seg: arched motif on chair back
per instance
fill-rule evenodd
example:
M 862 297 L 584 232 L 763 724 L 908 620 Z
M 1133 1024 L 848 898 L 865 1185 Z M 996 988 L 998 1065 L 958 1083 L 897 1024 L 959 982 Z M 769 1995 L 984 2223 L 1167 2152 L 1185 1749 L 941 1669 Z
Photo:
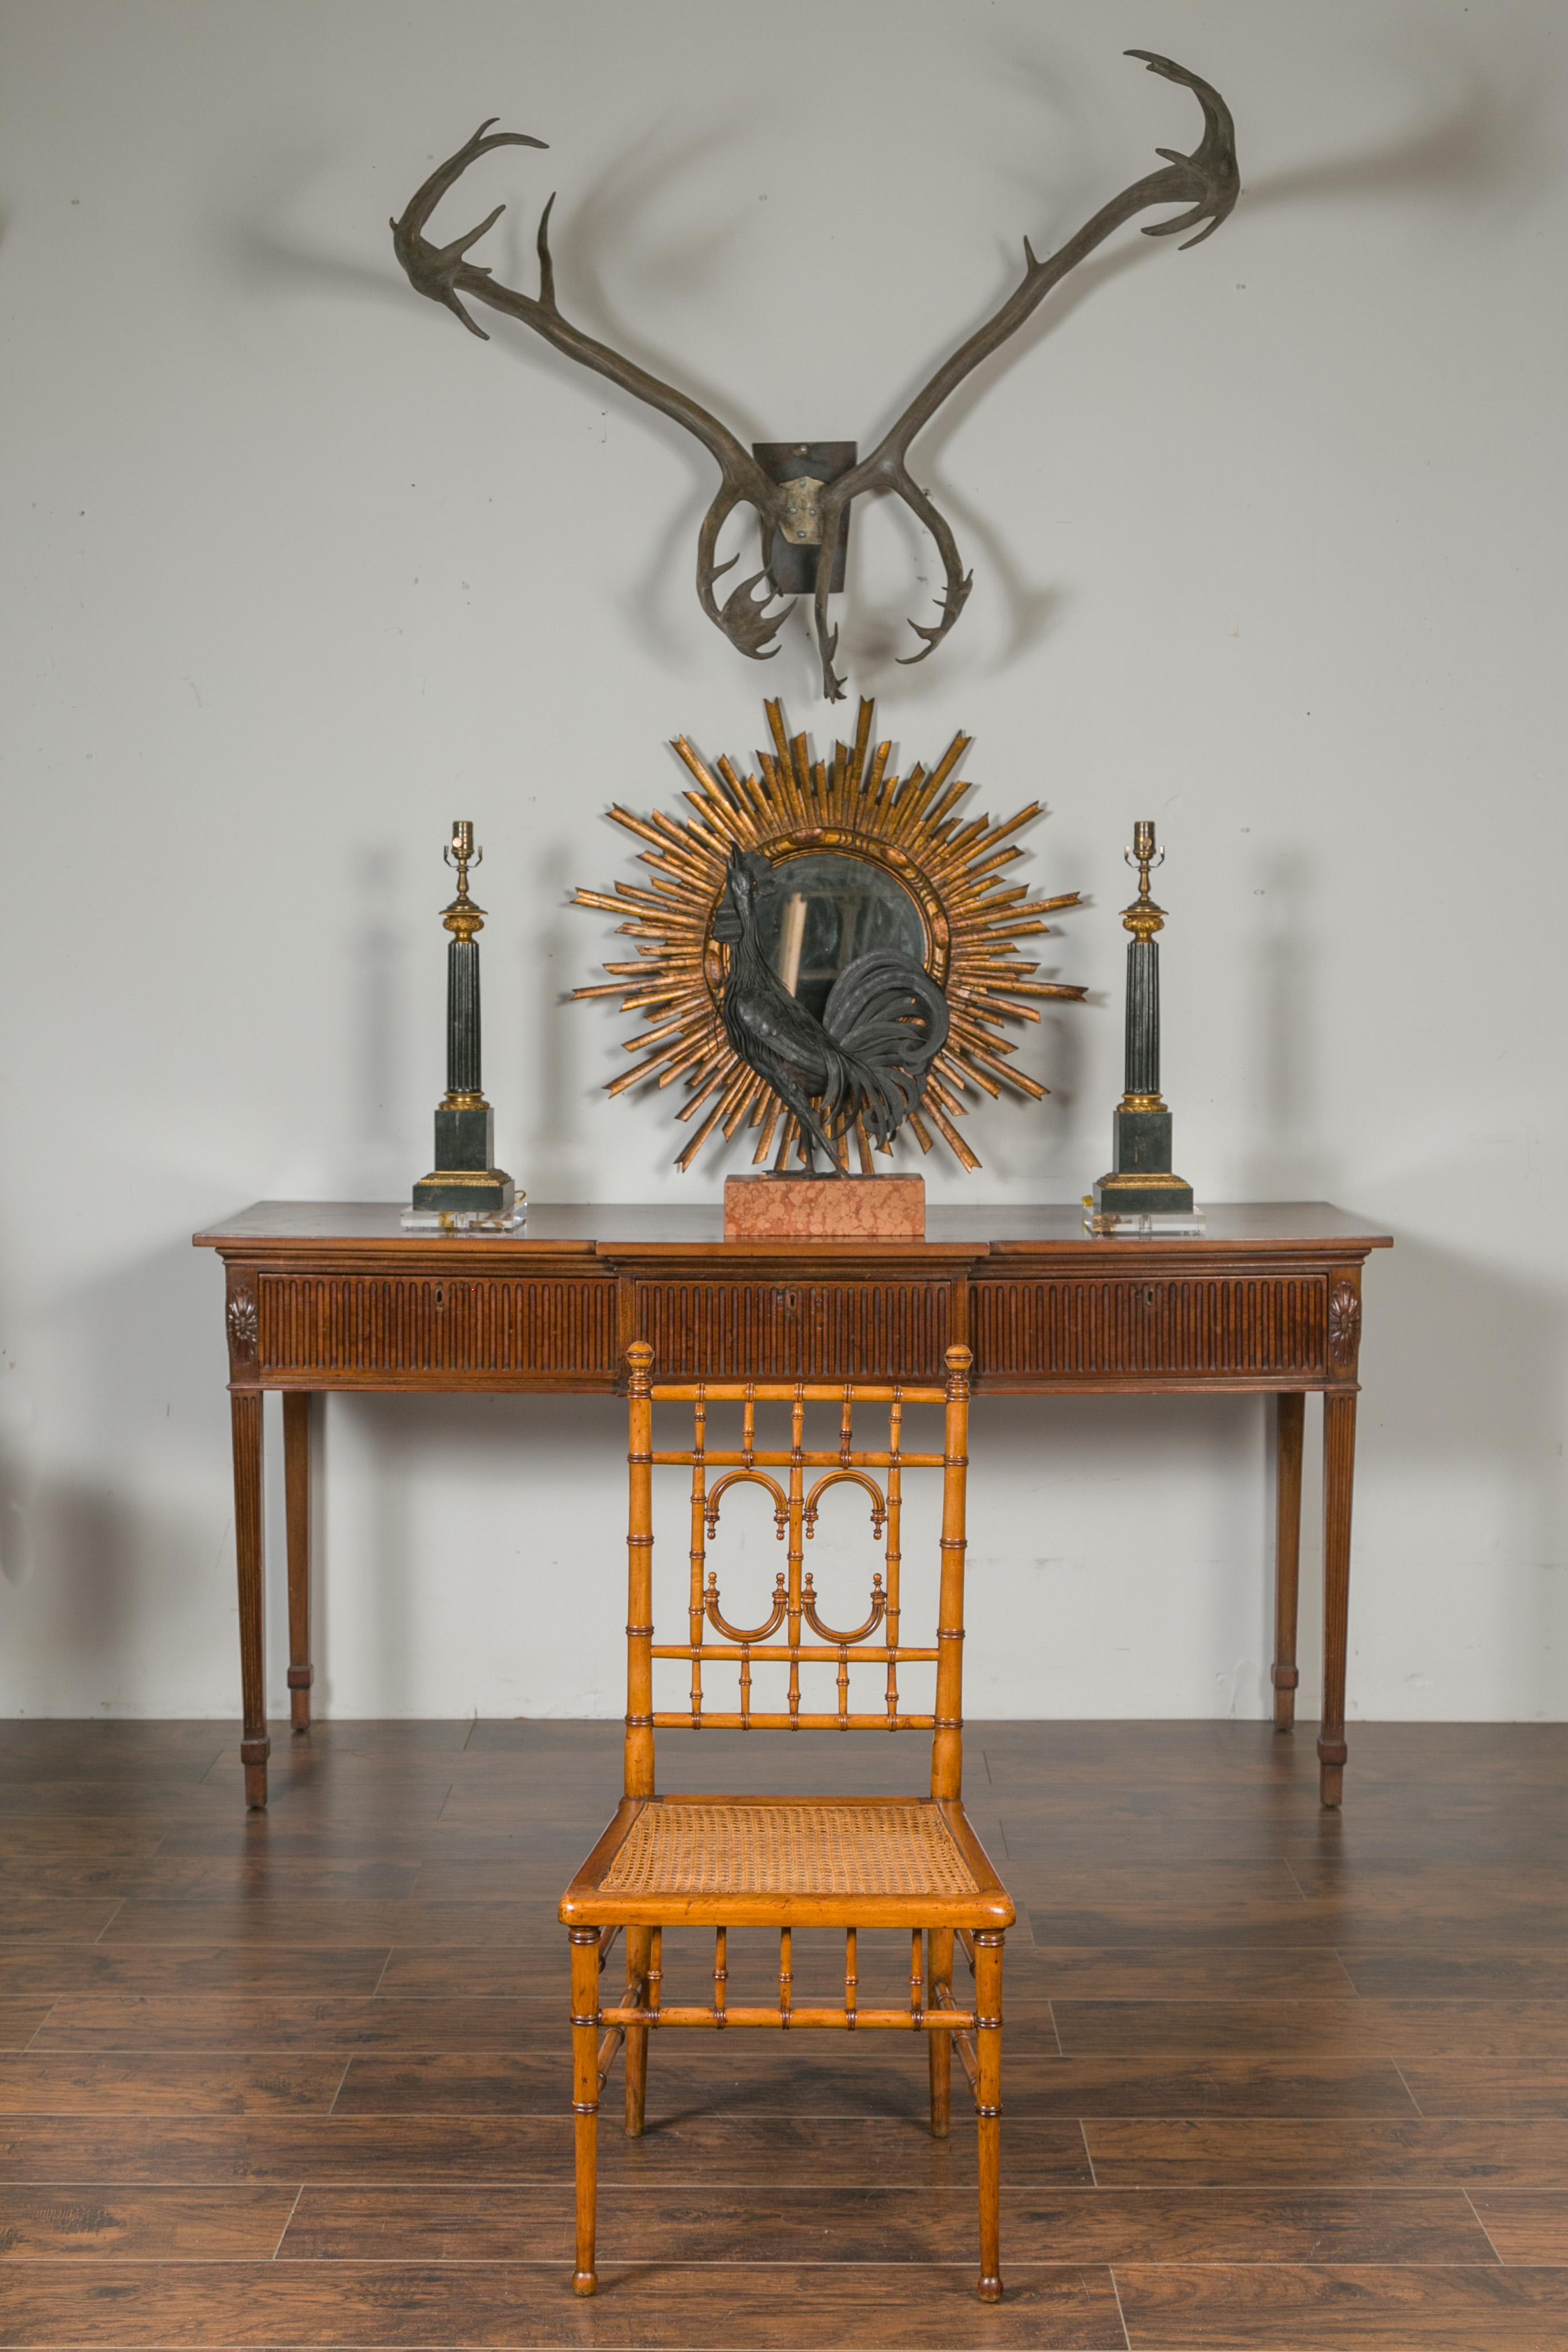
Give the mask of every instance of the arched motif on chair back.
M 880 1381 L 806 1382 L 708 1381 L 655 1384 L 652 1347 L 640 1340 L 630 1348 L 627 1679 L 625 1789 L 628 1798 L 655 1794 L 655 1736 L 659 1728 L 929 1730 L 932 1733 L 931 1796 L 957 1800 L 962 1794 L 962 1672 L 970 1349 L 947 1349 L 944 1388 Z M 858 1487 L 871 1499 L 873 1534 L 883 1542 L 883 1568 L 875 1574 L 866 1622 L 848 1631 L 826 1623 L 804 1558 L 823 1496 L 839 1484 Z M 717 1577 L 707 1563 L 725 1493 L 745 1485 L 763 1488 L 787 1550 L 765 1621 L 754 1626 L 735 1626 L 722 1613 Z M 924 1470 L 942 1475 L 941 1569 L 935 1646 L 915 1646 L 903 1640 L 900 1585 L 904 1477 Z M 690 1469 L 690 1578 L 686 1643 L 658 1643 L 653 1620 L 653 1469 L 668 1465 Z M 901 1422 L 907 1405 L 945 1407 L 942 1453 L 905 1452 Z M 653 1449 L 654 1403 L 689 1403 L 693 1415 L 691 1445 L 675 1452 Z M 653 1676 L 655 1661 L 687 1661 L 692 1675 L 686 1711 L 655 1711 Z M 899 1667 L 917 1662 L 936 1666 L 934 1712 L 906 1712 L 899 1689 Z M 753 1709 L 752 1668 L 758 1664 L 788 1665 L 787 1707 L 777 1712 Z M 850 1669 L 869 1664 L 885 1667 L 884 1704 L 878 1714 L 850 1711 Z M 837 1448 L 808 1447 L 805 1439 L 807 1406 L 837 1403 L 840 1418 Z M 714 1712 L 703 1683 L 704 1665 L 738 1668 L 739 1706 Z M 801 1670 L 833 1667 L 837 1706 L 831 1711 L 805 1706 Z M 757 1405 L 790 1407 L 789 1449 L 758 1444 Z M 711 1446 L 707 1416 L 718 1403 L 741 1407 L 739 1444 Z M 876 1448 L 857 1441 L 855 1414 L 878 1406 L 886 1410 L 887 1444 Z

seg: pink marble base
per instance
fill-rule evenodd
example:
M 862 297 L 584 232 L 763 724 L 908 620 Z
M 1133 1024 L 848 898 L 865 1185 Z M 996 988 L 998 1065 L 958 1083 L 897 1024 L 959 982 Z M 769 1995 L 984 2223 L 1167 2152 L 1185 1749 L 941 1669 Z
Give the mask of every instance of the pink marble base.
M 871 1239 L 924 1239 L 926 1193 L 922 1176 L 846 1176 L 838 1178 L 766 1174 L 758 1176 L 730 1176 L 725 1182 L 725 1240 L 865 1238 Z

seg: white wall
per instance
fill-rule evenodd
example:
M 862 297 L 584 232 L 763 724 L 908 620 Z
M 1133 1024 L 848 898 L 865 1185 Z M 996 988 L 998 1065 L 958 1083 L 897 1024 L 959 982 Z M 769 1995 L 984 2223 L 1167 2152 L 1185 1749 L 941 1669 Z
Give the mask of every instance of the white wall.
M 467 814 L 486 843 L 487 1068 L 505 1160 L 537 1199 L 713 1198 L 721 1168 L 679 1179 L 668 1103 L 606 1103 L 617 1020 L 560 1000 L 605 951 L 608 928 L 565 899 L 629 869 L 605 803 L 676 805 L 671 734 L 748 753 L 767 690 L 825 740 L 799 621 L 771 668 L 747 667 L 698 615 L 689 575 L 711 469 L 696 446 L 502 322 L 487 347 L 407 289 L 384 222 L 487 112 L 552 142 L 488 160 L 442 215 L 450 236 L 508 199 L 487 255 L 528 286 L 533 206 L 555 186 L 560 290 L 573 316 L 710 398 L 744 436 L 870 436 L 1013 279 L 1025 231 L 1043 251 L 1198 124 L 1192 100 L 1118 54 L 1158 45 L 1216 80 L 1235 107 L 1247 195 L 1223 232 L 1192 253 L 1124 233 L 923 437 L 916 467 L 956 519 L 977 579 L 959 632 L 924 668 L 893 668 L 904 614 L 928 614 L 929 552 L 887 509 L 858 514 L 846 650 L 907 760 L 973 729 L 978 806 L 1047 798 L 1031 877 L 1092 894 L 1050 953 L 1097 992 L 1029 1047 L 1052 1099 L 981 1122 L 982 1177 L 928 1168 L 937 1198 L 1074 1200 L 1104 1164 L 1120 1074 L 1121 845 L 1142 814 L 1167 836 L 1166 1073 L 1183 1167 L 1207 1198 L 1332 1196 L 1398 1234 L 1369 1273 L 1350 1706 L 1367 1717 L 1560 1717 L 1568 1702 L 1562 1424 L 1565 1241 L 1562 985 L 1563 16 L 1552 0 L 10 0 L 0 58 L 5 642 L 4 1527 L 0 1710 L 233 1714 L 237 1688 L 219 1272 L 190 1231 L 257 1196 L 394 1197 L 424 1168 L 441 1061 L 440 840 Z M 341 1714 L 616 1711 L 621 1432 L 609 1403 L 334 1401 L 325 1445 L 319 1694 Z M 1262 1714 L 1268 1639 L 1262 1407 L 1247 1401 L 995 1402 L 976 1416 L 974 1713 Z M 271 1698 L 284 1704 L 275 1590 Z

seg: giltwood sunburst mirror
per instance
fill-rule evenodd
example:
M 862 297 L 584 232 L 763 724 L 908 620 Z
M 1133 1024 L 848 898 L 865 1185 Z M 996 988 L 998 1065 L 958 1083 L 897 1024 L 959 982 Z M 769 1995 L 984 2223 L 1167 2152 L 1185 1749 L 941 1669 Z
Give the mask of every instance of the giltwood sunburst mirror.
M 1041 812 L 1037 801 L 1001 824 L 957 814 L 972 786 L 958 772 L 973 739 L 959 732 L 933 767 L 892 772 L 890 740 L 872 744 L 873 701 L 861 700 L 854 744 L 836 743 L 830 759 L 811 759 L 805 734 L 790 737 L 779 701 L 764 705 L 773 750 L 759 752 L 751 773 L 725 756 L 709 766 L 683 736 L 672 746 L 692 778 L 687 818 L 611 808 L 612 818 L 642 841 L 647 879 L 575 893 L 575 903 L 618 916 L 620 932 L 635 941 L 635 960 L 605 962 L 608 982 L 574 991 L 577 999 L 620 998 L 623 1011 L 649 1018 L 624 1049 L 643 1057 L 606 1083 L 613 1096 L 646 1084 L 685 1088 L 677 1119 L 700 1122 L 675 1163 L 686 1171 L 707 1144 L 756 1129 L 752 1163 L 785 1170 L 794 1157 L 809 1160 L 796 1118 L 733 1049 L 719 1013 L 729 950 L 713 936 L 731 848 L 766 860 L 777 884 L 765 903 L 765 946 L 773 971 L 805 1008 L 819 1015 L 835 982 L 857 957 L 888 948 L 919 961 L 947 995 L 952 1027 L 908 1127 L 924 1153 L 941 1138 L 967 1171 L 981 1163 L 957 1126 L 977 1093 L 1041 1098 L 1049 1089 L 1016 1065 L 1011 1024 L 1039 1021 L 1039 1000 L 1081 1001 L 1085 989 L 1044 978 L 1018 944 L 1048 932 L 1047 917 L 1079 902 L 1078 891 L 1037 898 L 1008 877 L 1022 851 L 1014 837 Z M 852 1134 L 862 1172 L 873 1172 L 873 1148 L 859 1120 L 840 1141 L 846 1166 Z

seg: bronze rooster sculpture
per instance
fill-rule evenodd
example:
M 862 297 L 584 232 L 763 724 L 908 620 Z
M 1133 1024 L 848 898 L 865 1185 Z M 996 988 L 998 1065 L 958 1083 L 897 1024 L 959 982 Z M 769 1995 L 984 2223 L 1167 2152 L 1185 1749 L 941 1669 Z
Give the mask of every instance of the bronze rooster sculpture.
M 828 1175 L 843 1173 L 838 1140 L 861 1119 L 874 1145 L 885 1147 L 921 1102 L 931 1066 L 948 1040 L 950 1018 L 945 994 L 921 965 L 894 950 L 878 950 L 853 961 L 836 979 L 819 1021 L 784 987 L 767 960 L 759 937 L 758 901 L 773 882 L 773 871 L 765 858 L 731 849 L 727 886 L 713 919 L 712 937 L 731 950 L 720 1005 L 724 1028 L 736 1055 L 770 1086 L 797 1121 L 807 1171 L 814 1171 L 816 1151 L 825 1155 Z

